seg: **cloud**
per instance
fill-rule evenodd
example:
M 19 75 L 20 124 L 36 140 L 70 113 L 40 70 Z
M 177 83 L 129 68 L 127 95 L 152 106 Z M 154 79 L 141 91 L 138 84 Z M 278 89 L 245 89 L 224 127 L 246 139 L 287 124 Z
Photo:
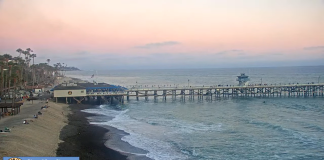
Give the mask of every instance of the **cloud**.
M 164 41 L 166 42 L 151 43 L 146 44 L 142 46 L 137 46 L 134 48 L 138 48 L 147 49 L 161 47 L 175 45 L 179 45 L 180 43 L 181 42 L 173 41 Z
M 143 55 L 126 55 L 115 53 L 107 53 L 103 54 L 95 53 L 86 50 L 70 53 L 63 52 L 65 56 L 60 56 L 60 51 L 52 52 L 46 52 L 50 54 L 45 56 L 40 54 L 35 60 L 35 63 L 45 63 L 47 58 L 51 59 L 50 65 L 58 62 L 67 64 L 69 66 L 77 67 L 83 70 L 104 70 L 108 69 L 110 70 L 127 69 L 125 70 L 134 69 L 166 69 L 189 68 L 218 68 L 249 67 L 253 66 L 256 67 L 300 65 L 318 65 L 322 64 L 323 58 L 319 57 L 311 57 L 307 54 L 302 56 L 296 55 L 297 59 L 292 59 L 286 56 L 286 53 L 276 52 L 261 53 L 256 55 L 252 54 L 247 52 L 249 51 L 235 50 L 234 49 L 225 51 L 229 53 L 230 56 L 224 55 L 211 54 L 207 56 L 201 56 L 203 53 L 178 53 L 160 52 Z
M 91 55 L 91 53 L 87 51 L 79 51 L 81 52 L 77 52 L 74 54 L 81 56 L 87 55 Z
M 273 53 L 269 55 L 279 56 L 284 55 L 283 53 L 282 53 Z
M 313 46 L 309 47 L 305 47 L 304 50 L 320 50 L 324 49 L 324 46 Z
M 216 55 L 222 55 L 232 53 L 237 53 L 241 55 L 245 53 L 243 53 L 244 51 L 245 50 L 234 49 L 233 50 L 229 50 L 223 51 L 216 53 Z

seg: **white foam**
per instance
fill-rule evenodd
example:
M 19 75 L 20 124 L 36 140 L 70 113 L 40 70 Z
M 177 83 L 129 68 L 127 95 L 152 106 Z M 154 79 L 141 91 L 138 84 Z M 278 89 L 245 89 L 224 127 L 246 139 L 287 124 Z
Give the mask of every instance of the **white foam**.
M 91 124 L 108 125 L 124 131 L 130 134 L 121 138 L 126 142 L 135 147 L 143 149 L 149 152 L 145 155 L 148 157 L 157 160 L 163 160 L 167 159 L 171 160 L 176 159 L 185 159 L 188 157 L 179 151 L 171 144 L 162 140 L 156 138 L 164 136 L 162 135 L 166 132 L 163 127 L 159 126 L 153 126 L 147 123 L 142 122 L 132 118 L 126 114 L 129 110 L 119 111 L 111 110 L 103 107 L 99 107 L 102 109 L 97 109 L 86 110 L 86 112 L 93 113 L 99 113 L 105 115 L 111 115 L 109 116 L 115 115 L 115 118 L 107 122 L 91 122 Z M 111 148 L 121 152 L 126 152 L 119 148 Z
M 82 110 L 84 112 L 91 113 L 99 115 L 103 115 L 115 117 L 116 115 L 121 114 L 119 113 L 124 111 L 118 111 L 110 109 L 106 109 L 106 107 L 105 109 L 106 105 L 100 105 L 99 108 L 101 109 L 94 108 L 90 109 Z
M 185 133 L 204 132 L 214 132 L 223 131 L 224 129 L 224 127 L 222 123 L 214 124 L 207 124 L 196 122 L 192 122 L 179 120 L 163 119 L 159 118 L 161 119 L 149 120 L 151 124 L 154 123 L 156 123 L 163 126 L 167 126 L 167 128 L 172 128 L 172 129 L 169 133 Z
M 167 160 L 180 159 L 185 159 L 188 157 L 184 155 L 176 151 L 176 150 L 172 145 L 167 142 L 161 141 L 162 140 L 151 139 L 139 134 L 132 133 L 132 134 L 123 137 L 122 140 L 125 141 L 134 146 L 149 151 L 146 155 L 148 157 L 157 160 L 162 160 L 169 159 Z
M 156 160 L 175 159 L 187 159 L 188 154 L 181 152 L 181 150 L 175 147 L 170 141 L 178 141 L 171 138 L 177 137 L 182 134 L 190 134 L 194 132 L 216 132 L 224 130 L 223 127 L 224 127 L 222 123 L 214 124 L 208 124 L 191 121 L 179 120 L 170 119 L 161 117 L 156 117 L 137 119 L 132 118 L 128 115 L 129 109 L 118 111 L 110 109 L 101 104 L 100 109 L 90 109 L 86 110 L 86 112 L 110 116 L 114 118 L 106 122 L 91 122 L 91 124 L 108 125 L 124 131 L 130 134 L 121 138 L 126 142 L 135 147 L 143 149 L 149 152 L 145 155 L 148 157 Z M 126 152 L 117 146 L 111 148 L 121 152 Z M 198 154 L 195 149 L 192 151 L 193 156 L 197 156 Z M 170 139 L 166 139 L 169 137 Z

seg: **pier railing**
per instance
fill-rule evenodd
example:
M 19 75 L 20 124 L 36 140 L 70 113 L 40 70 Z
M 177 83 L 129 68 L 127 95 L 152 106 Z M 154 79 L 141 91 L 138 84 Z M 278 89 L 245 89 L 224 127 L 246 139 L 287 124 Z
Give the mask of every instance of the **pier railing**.
M 133 92 L 136 91 L 141 91 L 166 90 L 179 90 L 184 89 L 188 90 L 193 89 L 222 89 L 241 88 L 267 88 L 286 87 L 294 87 L 313 86 L 323 86 L 324 84 L 324 83 L 321 83 L 317 84 L 294 84 L 276 85 L 258 85 L 240 86 L 229 85 L 213 86 L 191 86 L 173 87 L 137 87 L 131 88 L 125 91 Z
M 145 97 L 146 101 L 149 97 L 153 97 L 156 101 L 158 97 L 162 97 L 165 101 L 168 96 L 170 96 L 173 98 L 180 96 L 182 100 L 189 95 L 189 99 L 195 99 L 196 96 L 199 99 L 205 98 L 210 100 L 214 99 L 218 97 L 279 97 L 283 96 L 288 97 L 324 97 L 324 83 L 319 83 L 315 84 L 305 84 L 263 85 L 236 86 L 194 86 L 172 87 L 160 87 L 132 88 L 124 90 L 104 91 L 87 91 L 86 96 L 80 97 L 56 97 L 56 101 L 59 99 L 65 99 L 66 103 L 73 103 L 73 100 L 78 103 L 81 103 L 82 101 L 91 102 L 98 102 L 101 104 L 102 102 L 110 104 L 116 102 L 124 104 L 124 98 L 126 97 L 128 101 L 130 97 L 136 97 L 137 101 L 141 97 Z
M 143 96 L 160 96 L 175 95 L 173 96 L 182 95 L 200 95 L 233 96 L 244 96 L 267 95 L 272 95 L 277 94 L 277 96 L 284 94 L 289 96 L 292 95 L 306 95 L 310 96 L 311 95 L 318 96 L 323 95 L 323 89 L 324 83 L 319 83 L 317 84 L 288 84 L 280 85 L 282 84 L 276 85 L 260 85 L 238 86 L 194 86 L 172 87 L 145 87 L 131 88 L 127 90 L 120 90 L 105 92 L 92 92 L 87 93 L 87 96 L 138 96 L 136 97 Z

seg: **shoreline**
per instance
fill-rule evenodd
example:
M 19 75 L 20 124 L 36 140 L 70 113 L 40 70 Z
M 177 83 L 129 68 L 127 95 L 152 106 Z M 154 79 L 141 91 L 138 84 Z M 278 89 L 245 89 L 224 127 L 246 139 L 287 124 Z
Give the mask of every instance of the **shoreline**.
M 21 108 L 21 111 L 18 115 L 5 117 L 0 120 L 0 130 L 9 127 L 12 131 L 8 133 L 0 133 L 0 158 L 5 157 L 14 157 L 18 156 L 23 157 L 33 157 L 37 156 L 46 157 L 80 157 L 81 160 L 93 159 L 122 160 L 152 160 L 145 156 L 147 151 L 135 147 L 121 140 L 122 137 L 129 134 L 111 126 L 90 124 L 92 122 L 99 122 L 88 117 L 97 117 L 97 114 L 87 113 L 82 110 L 97 107 L 93 105 L 56 103 L 52 101 L 48 101 L 49 108 L 41 110 L 41 107 L 45 105 L 47 101 L 37 100 L 32 101 L 25 101 Z M 71 77 L 65 77 L 56 81 L 59 84 L 65 81 L 72 81 L 76 82 L 85 81 L 80 79 Z M 32 116 L 40 111 L 44 114 L 37 116 L 40 117 L 36 119 Z M 29 120 L 29 124 L 23 124 L 22 120 Z
M 92 117 L 103 116 L 109 119 L 113 118 L 108 116 L 84 112 L 83 110 L 98 107 L 98 106 L 91 104 L 70 104 L 69 108 L 71 112 L 68 116 L 69 120 L 69 124 L 62 129 L 61 132 L 60 138 L 63 142 L 59 144 L 58 152 L 57 156 L 70 155 L 76 155 L 76 152 L 82 152 L 82 158 L 80 155 L 80 159 L 96 159 L 94 158 L 103 159 L 116 159 L 121 160 L 125 159 L 134 160 L 153 160 L 150 158 L 146 157 L 147 151 L 136 147 L 129 144 L 129 143 L 122 140 L 122 137 L 130 134 L 123 131 L 108 125 L 91 124 L 91 122 L 98 122 L 97 120 L 93 120 Z M 70 77 L 66 77 L 60 81 L 72 81 L 75 83 L 82 82 L 86 82 L 90 83 L 92 82 L 78 78 Z M 72 144 L 78 145 L 79 149 L 68 153 L 62 153 L 63 150 Z M 85 140 L 81 137 L 86 137 L 87 140 Z M 94 151 L 89 151 L 89 150 L 97 149 Z M 75 133 L 80 130 L 82 132 Z M 90 134 L 95 132 L 95 136 L 92 134 Z M 76 144 L 75 142 L 79 142 Z
M 104 144 L 110 137 L 105 134 L 110 131 L 105 128 L 89 124 L 87 117 L 92 115 L 81 111 L 82 109 L 94 107 L 90 105 L 78 105 L 74 108 L 65 103 L 57 103 L 50 101 L 48 102 L 49 108 L 45 109 L 40 108 L 46 104 L 46 101 L 38 100 L 32 101 L 25 101 L 21 107 L 21 111 L 18 115 L 1 118 L 0 123 L 0 128 L 2 131 L 6 127 L 10 128 L 12 132 L 0 132 L 0 160 L 3 157 L 36 157 L 50 157 L 65 156 L 69 157 L 74 156 L 82 159 L 127 159 L 127 156 L 106 147 Z M 56 81 L 56 83 L 59 84 L 65 81 L 77 81 L 82 82 L 83 80 L 71 77 L 65 77 Z M 37 119 L 33 117 L 40 110 L 43 114 L 39 115 Z M 23 120 L 27 120 L 30 124 L 22 124 Z
M 94 106 L 88 105 L 73 104 L 69 106 L 70 110 L 70 114 L 68 116 L 69 124 L 62 128 L 60 134 L 60 138 L 63 142 L 58 145 L 59 146 L 57 150 L 56 156 L 61 157 L 68 157 L 75 156 L 80 157 L 81 160 L 95 159 L 120 160 L 126 160 L 128 156 L 109 148 L 105 146 L 105 142 L 109 139 L 110 135 L 105 134 L 111 132 L 106 128 L 94 125 L 91 125 L 88 121 L 87 116 L 94 116 L 94 114 L 83 112 L 80 110 L 87 109 Z
M 128 160 L 153 160 L 145 155 L 148 153 L 149 152 L 145 150 L 131 145 L 127 142 L 123 141 L 122 138 L 129 135 L 129 133 L 111 126 L 102 124 L 98 124 L 98 122 L 106 122 L 113 119 L 114 118 L 106 115 L 105 115 L 93 113 L 89 113 L 83 110 L 80 111 L 84 113 L 85 113 L 87 119 L 90 124 L 91 125 L 103 128 L 109 131 L 103 136 L 108 137 L 109 137 L 104 143 L 105 147 L 113 150 L 123 155 L 126 155 Z M 99 107 L 98 106 L 94 107 L 90 107 L 93 109 L 98 109 Z
M 139 148 L 132 146 L 128 143 L 121 140 L 122 137 L 129 134 L 116 128 L 107 125 L 103 125 L 89 124 L 92 122 L 99 122 L 95 120 L 91 120 L 90 116 L 91 117 L 102 116 L 96 114 L 84 112 L 83 110 L 96 107 L 95 105 L 89 104 L 70 104 L 68 107 L 70 112 L 68 116 L 68 124 L 61 130 L 60 135 L 60 140 L 63 142 L 59 144 L 57 151 L 57 157 L 70 156 L 77 156 L 81 159 L 106 159 L 111 160 L 115 159 L 120 160 L 126 159 L 135 160 L 153 160 L 145 156 L 148 152 Z M 78 78 L 70 77 L 66 77 L 63 79 L 61 79 L 61 84 L 63 81 L 84 82 L 89 82 Z

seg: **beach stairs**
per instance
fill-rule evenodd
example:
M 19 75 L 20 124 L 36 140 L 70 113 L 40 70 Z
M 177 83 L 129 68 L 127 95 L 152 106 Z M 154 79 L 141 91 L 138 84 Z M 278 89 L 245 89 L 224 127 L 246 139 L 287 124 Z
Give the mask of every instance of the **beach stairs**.
M 80 98 L 79 100 L 73 97 L 73 99 L 78 103 L 76 104 L 81 104 L 82 101 L 86 99 L 85 98 L 84 96 L 81 100 Z

